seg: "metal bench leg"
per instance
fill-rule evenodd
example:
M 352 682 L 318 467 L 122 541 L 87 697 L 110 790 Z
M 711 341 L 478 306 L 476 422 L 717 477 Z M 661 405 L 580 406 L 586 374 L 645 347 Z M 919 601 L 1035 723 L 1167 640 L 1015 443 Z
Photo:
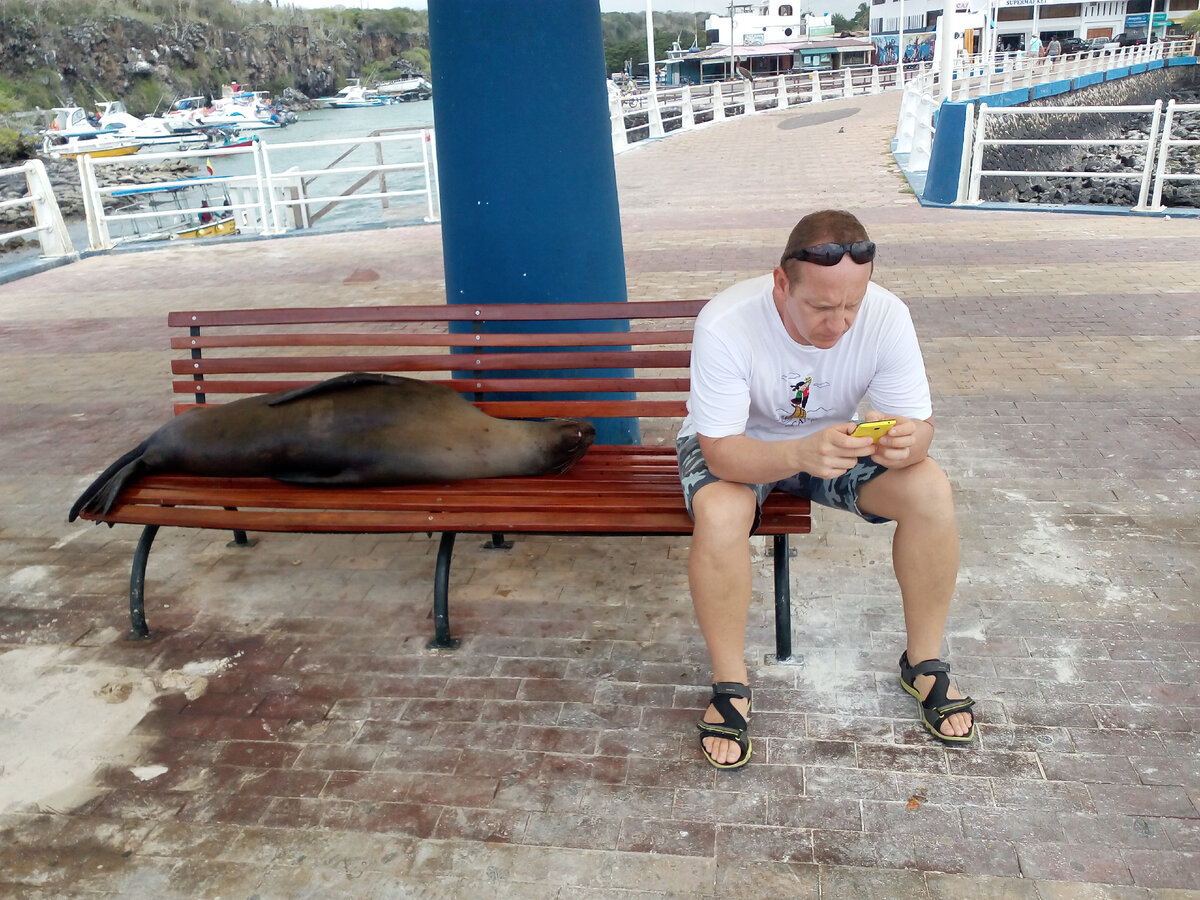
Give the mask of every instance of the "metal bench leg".
M 773 535 L 776 641 L 776 660 L 782 662 L 790 660 L 792 656 L 792 641 L 788 534 Z
M 247 548 L 255 546 L 258 539 L 249 539 L 245 530 L 233 529 L 233 540 L 225 546 L 232 548 L 236 547 Z
M 148 558 L 152 544 L 160 526 L 156 525 L 146 525 L 139 540 L 133 559 L 130 582 L 130 605 L 131 631 L 126 638 L 130 640 L 143 640 L 149 638 L 150 634 L 144 612 L 145 576 Z
M 442 534 L 439 546 L 435 570 L 434 597 L 433 611 L 435 630 L 435 637 L 427 644 L 427 648 L 453 649 L 459 647 L 460 641 L 450 636 L 448 613 L 448 590 L 450 562 L 457 533 L 447 532 Z
M 482 545 L 482 549 L 489 550 L 507 550 L 512 548 L 513 542 L 506 540 L 503 533 L 493 533 L 488 540 Z

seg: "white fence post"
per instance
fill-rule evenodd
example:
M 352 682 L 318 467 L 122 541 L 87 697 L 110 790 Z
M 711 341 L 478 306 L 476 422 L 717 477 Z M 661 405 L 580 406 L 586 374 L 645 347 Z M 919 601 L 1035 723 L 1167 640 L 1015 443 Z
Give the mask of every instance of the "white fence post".
M 1155 147 L 1162 115 L 1162 99 L 1155 100 L 1151 126 L 1147 140 L 1146 155 L 1139 193 L 1138 202 L 1134 209 L 1139 210 L 1147 210 L 1147 200 L 1149 196 L 1150 183 L 1155 161 Z
M 788 95 L 787 90 L 786 75 L 780 74 L 777 80 L 777 109 L 786 109 L 788 106 Z
M 978 115 L 972 149 L 970 179 L 966 202 L 973 205 L 980 203 L 980 188 L 984 142 L 988 108 L 986 103 L 979 103 Z
M 818 72 L 814 71 L 810 73 L 812 98 L 812 103 L 818 103 L 822 101 L 822 93 L 820 80 Z
M 38 158 L 26 162 L 22 167 L 25 171 L 28 192 L 31 200 L 42 257 L 59 257 L 71 255 L 75 252 L 43 162 Z
M 628 143 L 622 99 L 620 92 L 610 80 L 608 84 L 608 92 L 613 150 L 616 154 L 628 148 Z
M 712 121 L 715 122 L 724 120 L 726 116 L 725 111 L 725 102 L 723 96 L 721 81 L 712 83 Z
M 1173 120 L 1176 101 L 1172 98 L 1168 103 L 1163 121 L 1162 132 L 1162 137 L 1159 142 L 1159 147 L 1155 183 L 1153 194 L 1152 209 L 1162 210 L 1161 197 L 1166 171 L 1173 127 Z
M 871 66 L 871 75 L 870 94 L 877 94 L 881 92 L 880 74 L 878 66 Z
M 665 134 L 662 119 L 661 109 L 656 91 L 649 96 L 650 102 L 647 107 L 649 138 L 662 138 Z M 653 77 L 653 71 L 650 76 Z
M 932 116 L 937 107 L 937 103 L 931 99 L 922 98 L 922 102 L 918 106 L 912 141 L 912 147 L 909 158 L 909 171 L 927 171 L 931 154 L 934 131 L 932 123 Z
M 105 218 L 102 201 L 99 195 L 93 158 L 87 153 L 76 156 L 81 185 L 81 193 L 88 225 L 89 250 L 110 250 L 113 245 Z
M 755 91 L 753 81 L 747 78 L 743 82 L 743 93 L 744 113 L 748 115 L 756 113 Z
M 681 129 L 688 130 L 695 128 L 695 118 L 690 86 L 683 85 L 681 95 Z

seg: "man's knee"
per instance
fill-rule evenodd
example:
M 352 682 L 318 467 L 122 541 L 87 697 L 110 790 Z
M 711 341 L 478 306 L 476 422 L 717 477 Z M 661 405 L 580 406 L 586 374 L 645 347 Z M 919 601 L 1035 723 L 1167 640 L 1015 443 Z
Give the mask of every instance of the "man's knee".
M 948 476 L 933 459 L 928 457 L 913 465 L 902 469 L 890 470 L 867 484 L 860 489 L 859 506 L 861 510 L 899 522 L 914 515 L 954 521 L 954 501 L 952 488 Z
M 701 487 L 692 498 L 692 506 L 696 535 L 720 534 L 726 537 L 748 537 L 753 526 L 757 508 L 757 501 L 753 490 L 746 485 L 732 482 L 715 481 Z

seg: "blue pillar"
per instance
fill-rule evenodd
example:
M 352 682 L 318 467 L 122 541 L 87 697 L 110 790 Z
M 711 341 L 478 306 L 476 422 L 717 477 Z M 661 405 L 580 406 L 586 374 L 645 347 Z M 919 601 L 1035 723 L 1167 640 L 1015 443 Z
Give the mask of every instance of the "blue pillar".
M 448 303 L 626 301 L 627 295 L 598 2 L 594 0 L 429 0 L 429 23 L 447 297 Z M 597 421 L 598 442 L 625 443 L 638 441 L 636 420 Z M 594 322 L 585 330 L 624 331 L 626 323 Z M 506 327 L 537 330 L 541 322 Z
M 960 101 L 944 101 L 940 108 L 922 197 L 923 201 L 950 205 L 957 199 L 960 176 L 964 165 L 969 165 L 969 161 L 963 161 L 963 150 L 968 136 L 966 132 L 966 113 L 969 103 Z

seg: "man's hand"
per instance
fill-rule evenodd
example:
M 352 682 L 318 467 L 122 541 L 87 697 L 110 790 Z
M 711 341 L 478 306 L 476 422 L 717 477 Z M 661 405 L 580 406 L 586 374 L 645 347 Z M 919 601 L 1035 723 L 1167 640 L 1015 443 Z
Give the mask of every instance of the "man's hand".
M 804 448 L 803 461 L 796 471 L 804 471 L 818 478 L 827 479 L 837 478 L 855 466 L 861 456 L 867 455 L 872 444 L 871 437 L 853 437 L 857 423 L 849 422 L 828 427 L 797 441 Z
M 920 457 L 914 457 L 914 448 L 918 443 L 918 426 L 928 424 L 893 414 L 883 415 L 874 410 L 870 410 L 867 415 L 867 421 L 885 418 L 896 418 L 896 423 L 875 445 L 871 458 L 874 462 L 889 468 L 901 468 L 918 461 Z M 921 457 L 928 448 L 928 441 L 925 441 L 924 447 L 921 451 Z

